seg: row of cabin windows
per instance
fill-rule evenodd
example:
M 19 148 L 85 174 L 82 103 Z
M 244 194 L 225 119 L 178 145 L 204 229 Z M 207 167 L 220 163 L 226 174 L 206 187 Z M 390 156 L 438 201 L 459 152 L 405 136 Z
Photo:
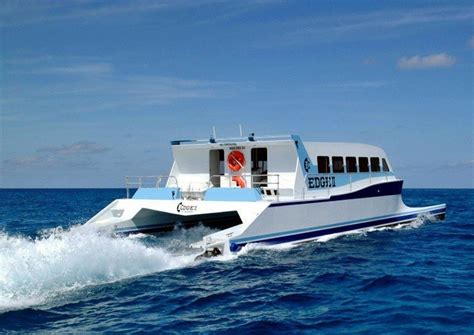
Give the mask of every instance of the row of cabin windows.
M 369 172 L 380 172 L 381 170 L 380 161 L 379 157 L 370 157 L 370 165 L 368 157 L 358 157 L 358 165 L 357 162 L 357 157 L 345 157 L 345 166 L 344 163 L 344 158 L 341 156 L 332 156 L 332 173 L 341 173 L 348 172 L 346 173 Z M 318 173 L 331 173 L 330 168 L 330 160 L 328 156 L 317 156 Z M 385 172 L 389 172 L 390 170 L 385 158 L 382 158 L 382 170 Z

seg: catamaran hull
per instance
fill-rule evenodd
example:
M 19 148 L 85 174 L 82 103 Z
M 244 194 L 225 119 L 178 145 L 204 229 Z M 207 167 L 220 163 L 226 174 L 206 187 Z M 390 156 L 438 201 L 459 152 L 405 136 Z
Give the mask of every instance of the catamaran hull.
M 321 236 L 373 227 L 378 227 L 403 223 L 414 221 L 421 216 L 426 216 L 432 218 L 444 218 L 446 208 L 445 204 L 434 206 L 415 208 L 408 207 L 403 202 L 401 194 L 402 181 L 397 181 L 374 185 L 353 193 L 319 200 L 318 199 L 273 203 L 254 221 L 245 227 L 241 225 L 207 236 L 204 240 L 204 248 L 218 245 L 219 241 L 224 241 L 228 238 L 228 243 L 220 243 L 227 246 L 231 252 L 238 251 L 243 246 L 249 243 L 277 244 L 281 243 L 302 242 L 312 240 Z
M 202 241 L 196 243 L 191 246 L 207 250 L 218 248 L 223 252 L 236 252 L 248 243 L 257 243 L 272 244 L 305 242 L 322 236 L 372 227 L 378 227 L 403 223 L 413 221 L 422 216 L 444 219 L 446 204 L 412 209 L 404 204 L 401 196 L 402 180 L 374 184 L 350 193 L 346 193 L 325 198 L 315 198 L 290 201 L 257 201 L 253 202 L 239 201 L 162 200 L 124 199 L 116 200 L 86 223 L 119 233 L 151 233 L 169 231 L 178 227 L 189 228 L 200 224 L 220 231 L 204 237 Z
M 251 222 L 269 206 L 269 202 L 234 202 L 187 200 L 153 200 L 131 199 L 120 199 L 114 201 L 86 223 L 100 229 L 112 231 L 116 233 L 155 233 L 171 231 L 177 228 L 190 228 L 198 225 L 202 225 L 214 229 L 221 230 Z
M 411 222 L 415 221 L 421 217 L 426 217 L 430 219 L 444 219 L 446 209 L 444 205 L 421 208 L 411 208 L 387 215 L 380 215 L 367 217 L 366 214 L 354 214 L 351 220 L 344 219 L 337 222 L 329 218 L 325 221 L 323 218 L 333 214 L 330 209 L 326 208 L 326 204 L 321 206 L 315 206 L 313 210 L 315 215 L 320 215 L 320 217 L 316 218 L 305 227 L 297 230 L 285 231 L 281 231 L 277 233 L 270 233 L 264 229 L 257 233 L 259 227 L 267 225 L 269 221 L 263 221 L 271 217 L 285 217 L 291 210 L 287 209 L 283 210 L 276 210 L 271 208 L 262 216 L 262 220 L 255 224 L 252 228 L 255 234 L 248 232 L 229 242 L 230 251 L 238 251 L 243 246 L 249 243 L 254 243 L 275 244 L 297 242 L 303 242 L 315 239 L 322 236 L 352 231 L 366 228 L 387 226 Z M 346 209 L 345 205 L 349 206 L 351 205 L 342 203 L 334 207 L 341 207 L 341 210 Z M 298 220 L 298 216 L 293 216 L 292 220 Z M 357 216 L 359 219 L 352 219 Z

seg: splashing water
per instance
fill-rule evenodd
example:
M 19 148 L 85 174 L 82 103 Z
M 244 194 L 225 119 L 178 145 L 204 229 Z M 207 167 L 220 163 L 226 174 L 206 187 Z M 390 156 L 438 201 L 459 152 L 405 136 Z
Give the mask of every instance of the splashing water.
M 68 292 L 89 286 L 109 283 L 129 278 L 193 265 L 196 253 L 183 253 L 190 241 L 195 241 L 214 231 L 201 226 L 189 230 L 179 229 L 168 235 L 158 238 L 159 245 L 147 245 L 148 235 L 141 234 L 117 237 L 102 233 L 89 226 L 75 226 L 68 230 L 60 228 L 46 230 L 36 239 L 20 236 L 11 236 L 0 231 L 0 311 L 16 309 L 47 303 Z M 299 246 L 298 244 L 287 243 L 279 245 L 249 244 L 236 254 L 229 254 L 206 261 L 230 261 L 256 250 L 267 249 L 282 251 Z M 421 217 L 414 222 L 390 227 L 372 228 L 323 236 L 314 241 L 318 243 L 323 243 L 345 235 L 358 234 L 389 229 L 417 228 L 429 218 Z
M 48 231 L 36 239 L 18 236 L 11 236 L 5 233 L 0 233 L 0 310 L 8 310 L 46 303 L 64 293 L 91 285 L 99 285 L 137 276 L 188 266 L 193 263 L 195 255 L 173 255 L 167 250 L 161 247 L 148 246 L 139 239 L 131 237 L 115 237 L 98 233 L 95 229 L 85 226 L 77 226 L 65 231 L 58 229 Z

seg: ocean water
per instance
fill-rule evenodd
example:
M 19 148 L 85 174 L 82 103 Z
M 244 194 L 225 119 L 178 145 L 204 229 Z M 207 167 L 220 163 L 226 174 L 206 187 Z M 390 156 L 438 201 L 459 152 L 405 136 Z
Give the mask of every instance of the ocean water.
M 114 199 L 125 195 L 123 190 L 10 190 L 2 189 L 0 196 L 0 333 L 70 333 L 133 332 L 235 334 L 287 333 L 414 334 L 474 334 L 474 190 L 404 190 L 404 200 L 410 206 L 447 203 L 448 209 L 445 221 L 421 221 L 393 228 L 370 229 L 348 234 L 326 237 L 304 245 L 279 247 L 248 246 L 235 256 L 195 262 L 193 254 L 186 250 L 185 246 L 210 231 L 203 227 L 185 231 L 179 230 L 165 236 L 136 235 L 113 238 L 82 226 L 85 221 Z

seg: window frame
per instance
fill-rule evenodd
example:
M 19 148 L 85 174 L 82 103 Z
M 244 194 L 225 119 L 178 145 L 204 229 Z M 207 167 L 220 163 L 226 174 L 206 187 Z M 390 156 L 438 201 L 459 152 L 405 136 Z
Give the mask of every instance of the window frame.
M 330 161 L 329 156 L 317 156 L 317 159 L 318 173 L 330 173 Z M 319 164 L 323 161 L 321 160 L 325 160 L 325 166 L 327 169 L 327 171 L 322 171 L 322 165 L 324 164 Z
M 379 157 L 370 157 L 370 172 L 376 172 L 374 173 L 381 172 L 380 159 Z M 376 161 L 377 161 L 377 164 L 374 164 L 372 163 Z M 376 169 L 373 168 L 376 167 Z
M 365 156 L 361 156 L 363 157 L 358 157 L 358 166 L 359 172 L 363 173 L 367 173 L 370 172 L 369 162 L 369 158 Z M 366 165 L 362 165 L 361 162 L 361 160 L 366 160 Z M 364 167 L 364 169 L 361 168 Z
M 345 163 L 346 173 L 357 173 L 358 171 L 357 157 L 353 156 L 346 156 L 345 159 Z M 353 163 L 354 163 L 353 167 L 355 171 L 349 171 L 349 167 L 352 167 L 350 163 L 349 165 L 348 159 L 353 159 Z
M 344 157 L 342 156 L 333 156 L 331 157 L 332 169 L 332 173 L 345 173 Z M 335 160 L 335 159 L 339 160 L 340 158 L 340 170 L 339 168 L 336 172 L 335 165 L 336 167 Z

